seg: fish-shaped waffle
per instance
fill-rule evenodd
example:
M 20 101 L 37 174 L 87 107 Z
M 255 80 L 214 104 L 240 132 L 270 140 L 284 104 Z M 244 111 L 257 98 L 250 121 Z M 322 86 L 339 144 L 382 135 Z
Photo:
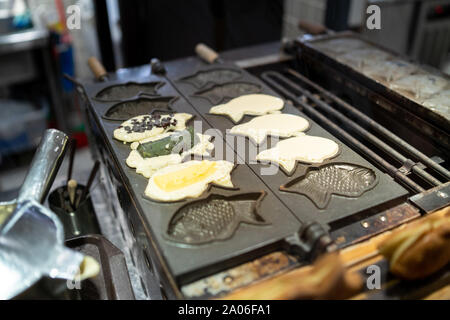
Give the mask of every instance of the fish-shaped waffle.
M 138 141 L 157 136 L 170 131 L 180 131 L 186 129 L 186 122 L 190 120 L 193 116 L 187 113 L 175 113 L 173 114 L 166 114 L 162 115 L 156 114 L 146 114 L 137 116 L 127 120 L 120 125 L 113 133 L 114 138 L 120 141 L 127 143 Z
M 127 82 L 129 83 L 114 85 L 106 88 L 100 91 L 95 97 L 97 100 L 104 101 L 118 101 L 135 97 L 141 94 L 153 95 L 157 95 L 157 90 L 165 84 L 162 82 L 155 82 L 143 83 Z
M 261 92 L 261 86 L 252 83 L 242 82 L 231 82 L 233 83 L 228 83 L 216 85 L 210 88 L 200 91 L 196 92 L 193 96 L 207 99 L 210 103 L 214 104 L 218 104 L 226 100 L 235 98 L 244 95 L 250 94 L 257 93 Z
M 235 232 L 241 222 L 254 225 L 265 225 L 269 224 L 258 214 L 260 203 L 267 193 L 263 192 L 238 194 L 229 197 L 215 194 L 210 195 L 204 199 L 194 201 L 183 206 L 177 211 L 170 221 L 167 233 L 169 240 L 180 243 L 196 245 L 230 238 Z
M 132 168 L 136 168 L 136 172 L 143 175 L 144 177 L 149 178 L 158 170 L 167 166 L 181 163 L 184 158 L 190 155 L 204 156 L 208 156 L 214 148 L 214 144 L 210 142 L 211 136 L 194 133 L 193 128 L 189 127 L 186 131 L 168 132 L 161 135 L 144 140 L 140 142 L 135 142 L 131 144 L 131 151 L 125 163 Z
M 243 124 L 237 125 L 231 128 L 230 133 L 232 134 L 248 136 L 251 139 L 257 144 L 261 144 L 265 139 L 267 135 L 276 136 L 285 138 L 295 136 L 301 135 L 308 129 L 310 125 L 308 121 L 302 117 L 290 114 L 269 114 L 267 115 L 259 116 Z
M 284 170 L 287 175 L 291 175 L 295 170 L 297 162 L 310 163 L 308 164 L 321 163 L 326 160 L 335 157 L 339 152 L 339 147 L 337 143 L 329 139 L 321 137 L 305 135 L 301 135 L 296 137 L 286 139 L 278 142 L 275 147 L 262 151 L 256 156 L 256 160 L 261 161 L 266 161 L 278 163 L 280 167 Z
M 245 115 L 257 116 L 280 113 L 280 111 L 284 106 L 284 100 L 275 96 L 264 94 L 246 94 L 233 99 L 226 103 L 213 106 L 208 113 L 219 115 L 226 115 L 235 123 L 239 123 Z
M 110 120 L 117 120 L 124 121 L 137 116 L 145 114 L 149 114 L 156 110 L 163 110 L 172 111 L 171 104 L 178 98 L 174 97 L 157 97 L 153 98 L 140 98 L 119 103 L 114 105 L 110 108 L 107 111 L 104 115 L 103 118 Z
M 236 80 L 241 77 L 241 72 L 238 70 L 223 68 L 215 69 L 200 71 L 192 75 L 182 78 L 178 81 L 188 83 L 194 86 L 199 89 L 204 87 L 211 83 L 214 84 L 222 84 Z
M 317 168 L 312 168 L 307 171 L 306 175 L 294 179 L 279 188 L 280 190 L 288 192 L 302 194 L 306 196 L 320 209 L 325 208 L 329 202 L 332 194 L 349 197 L 359 197 L 365 192 L 373 188 L 378 182 L 377 176 L 373 170 L 360 166 L 348 164 L 330 164 Z
M 148 184 L 145 190 L 145 196 L 155 201 L 168 202 L 183 200 L 187 198 L 199 198 L 209 187 L 212 184 L 225 188 L 234 188 L 231 178 L 231 172 L 234 168 L 234 163 L 222 160 L 218 161 L 202 160 L 204 161 L 194 160 L 182 163 L 168 166 L 158 170 L 150 178 Z

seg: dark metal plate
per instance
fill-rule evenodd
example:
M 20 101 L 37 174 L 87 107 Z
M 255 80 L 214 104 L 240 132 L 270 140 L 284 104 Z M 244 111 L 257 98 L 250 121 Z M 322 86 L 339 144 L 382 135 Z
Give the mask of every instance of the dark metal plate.
M 168 240 L 165 235 L 173 215 L 188 201 L 182 201 L 174 203 L 163 203 L 147 200 L 143 195 L 148 180 L 127 166 L 125 162 L 131 147 L 113 138 L 113 131 L 118 126 L 117 122 L 106 120 L 101 117 L 110 105 L 91 100 L 91 112 L 95 122 L 92 126 L 97 126 L 97 144 L 105 148 L 103 159 L 112 178 L 115 182 L 120 204 L 128 214 L 137 240 L 147 248 L 151 248 L 152 261 L 156 264 L 155 268 L 168 278 L 167 282 L 175 289 L 176 283 L 185 283 L 201 278 L 218 271 L 250 260 L 270 251 L 279 246 L 284 238 L 294 233 L 300 228 L 301 224 L 287 208 L 246 165 L 237 165 L 232 174 L 232 182 L 239 188 L 239 192 L 247 193 L 264 191 L 267 195 L 263 200 L 259 212 L 261 218 L 272 223 L 263 226 L 241 223 L 234 233 L 228 240 L 216 241 L 187 248 L 181 246 Z M 203 118 L 182 97 L 173 103 L 172 108 L 174 112 L 187 112 L 193 114 L 198 121 Z M 209 191 L 211 194 L 218 193 L 227 197 L 235 194 L 237 190 L 225 190 L 212 186 Z M 97 83 L 86 87 L 88 98 L 108 84 Z M 159 92 L 162 96 L 175 96 L 178 94 L 170 84 L 166 84 Z M 235 157 L 234 151 L 224 142 L 224 153 Z M 211 128 L 206 122 L 202 121 L 203 132 Z M 163 79 L 152 77 L 150 81 L 162 81 Z
M 166 234 L 169 240 L 177 243 L 189 245 L 197 245 L 231 238 L 241 223 L 264 226 L 270 224 L 263 219 L 259 214 L 260 206 L 266 195 L 266 192 L 255 192 L 253 193 L 239 193 L 229 196 L 224 196 L 219 193 L 211 193 L 199 199 L 190 201 L 181 207 L 173 216 L 170 221 Z
M 408 200 L 426 213 L 442 208 L 450 204 L 450 182 L 447 183 L 429 190 L 425 192 L 415 195 Z
M 389 176 L 376 168 L 348 147 L 290 104 L 286 103 L 281 112 L 302 116 L 310 122 L 311 126 L 305 133 L 309 135 L 318 136 L 330 139 L 338 143 L 341 149 L 339 155 L 325 163 L 347 163 L 367 168 L 374 172 L 379 182 L 374 188 L 364 193 L 359 198 L 351 198 L 339 196 L 333 196 L 327 208 L 323 210 L 317 208 L 307 197 L 296 194 L 280 191 L 279 187 L 287 183 L 290 178 L 280 170 L 274 175 L 265 175 L 263 170 L 269 169 L 267 165 L 256 163 L 254 158 L 257 154 L 249 154 L 248 147 L 252 143 L 248 138 L 235 136 L 233 140 L 227 140 L 228 144 L 235 145 L 237 139 L 245 139 L 246 146 L 244 154 L 246 163 L 250 163 L 249 166 L 275 194 L 277 198 L 287 205 L 294 214 L 303 222 L 316 221 L 322 224 L 325 228 L 330 229 L 334 224 L 343 220 L 366 217 L 403 202 L 409 193 Z M 219 129 L 223 134 L 235 124 L 228 118 L 223 116 L 208 114 L 213 104 L 205 99 L 193 96 L 195 89 L 190 85 L 177 83 L 177 89 L 184 95 L 210 126 Z M 207 68 L 204 63 L 199 60 L 193 60 L 189 64 L 180 59 L 166 64 L 168 78 L 173 81 L 179 78 L 193 73 L 197 70 Z M 280 96 L 269 88 L 258 79 L 244 71 L 240 81 L 250 82 L 262 86 L 262 93 Z M 295 177 L 303 175 L 309 167 L 308 165 L 298 164 L 293 176 Z M 269 137 L 265 143 L 259 147 L 261 151 L 272 146 L 272 138 Z M 241 122 L 242 123 L 254 118 L 246 115 Z M 234 67 L 233 65 L 224 63 L 228 67 Z
M 294 178 L 286 184 L 280 187 L 281 191 L 296 193 L 307 196 L 320 209 L 325 209 L 328 205 L 333 195 L 356 198 L 360 197 L 363 193 L 375 187 L 378 182 L 378 178 L 373 170 L 359 166 L 348 164 L 334 163 L 316 167 L 310 166 L 303 176 Z

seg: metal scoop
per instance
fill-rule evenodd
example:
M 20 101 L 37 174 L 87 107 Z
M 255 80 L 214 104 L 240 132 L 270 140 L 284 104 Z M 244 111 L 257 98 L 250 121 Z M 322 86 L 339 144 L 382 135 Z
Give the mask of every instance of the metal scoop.
M 68 139 L 66 135 L 58 130 L 51 129 L 46 131 L 37 150 L 27 175 L 16 200 L 6 203 L 0 203 L 0 299 L 9 299 L 15 297 L 37 282 L 41 277 L 45 276 L 56 279 L 74 279 L 84 258 L 82 254 L 64 247 L 64 231 L 61 223 L 55 214 L 41 204 L 46 196 L 62 161 Z

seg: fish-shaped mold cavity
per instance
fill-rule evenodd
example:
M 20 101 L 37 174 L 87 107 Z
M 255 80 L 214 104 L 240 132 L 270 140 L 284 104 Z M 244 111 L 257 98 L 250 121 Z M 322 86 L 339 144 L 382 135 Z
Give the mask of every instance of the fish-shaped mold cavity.
M 180 208 L 174 215 L 169 223 L 167 234 L 167 238 L 174 242 L 192 245 L 197 245 L 219 240 L 225 240 L 231 237 L 235 232 L 240 224 L 243 223 L 254 225 L 268 225 L 269 223 L 264 220 L 259 213 L 260 204 L 267 193 L 263 192 L 245 193 L 229 196 L 224 196 L 216 194 L 211 194 L 205 198 L 188 203 Z
M 235 98 L 244 95 L 250 94 L 257 93 L 261 92 L 261 85 L 245 82 L 232 82 L 223 84 L 215 85 L 209 88 L 196 92 L 193 96 L 207 99 L 210 103 L 214 104 L 218 104 L 227 100 Z
M 210 84 L 223 84 L 229 82 L 234 81 L 240 78 L 242 74 L 240 70 L 231 69 L 227 68 L 217 68 L 219 69 L 214 69 L 199 71 L 195 74 L 184 77 L 178 80 L 180 82 L 185 82 L 190 84 L 194 86 L 198 89 L 200 89 Z
M 118 121 L 124 121 L 137 116 L 144 114 L 149 114 L 156 110 L 165 110 L 171 112 L 172 110 L 171 106 L 178 97 L 157 97 L 155 98 L 140 98 L 132 100 L 121 102 L 114 105 L 107 110 L 103 116 L 104 119 Z
M 332 194 L 347 197 L 359 197 L 365 192 L 375 187 L 378 182 L 378 178 L 373 170 L 361 166 L 350 164 L 329 164 L 316 168 L 310 167 L 305 174 L 292 180 L 286 184 L 280 187 L 280 190 L 288 192 L 301 194 L 306 196 L 320 209 L 324 209 L 329 204 Z
M 97 93 L 95 97 L 96 100 L 108 102 L 121 101 L 121 100 L 133 98 L 143 94 L 150 95 L 157 95 L 157 90 L 165 84 L 162 82 L 152 82 L 144 83 L 128 82 L 128 83 L 114 85 L 106 88 Z

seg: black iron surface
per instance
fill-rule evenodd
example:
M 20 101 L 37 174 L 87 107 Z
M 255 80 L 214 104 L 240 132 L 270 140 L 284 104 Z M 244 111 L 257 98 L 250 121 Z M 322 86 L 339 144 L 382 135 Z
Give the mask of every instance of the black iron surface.
M 227 117 L 208 114 L 213 104 L 206 99 L 194 96 L 199 89 L 190 83 L 177 80 L 218 66 L 208 66 L 195 57 L 165 63 L 166 78 L 153 75 L 149 76 L 150 66 L 123 70 L 111 77 L 112 81 L 85 85 L 86 93 L 81 95 L 89 107 L 87 111 L 92 140 L 98 148 L 96 152 L 106 168 L 117 193 L 118 203 L 128 215 L 130 228 L 146 259 L 134 262 L 138 268 L 146 268 L 159 274 L 166 294 L 169 298 L 182 298 L 179 286 L 243 263 L 280 248 L 287 243 L 283 240 L 295 233 L 308 222 L 318 221 L 327 230 L 333 231 L 397 205 L 405 200 L 408 192 L 391 178 L 368 162 L 287 102 L 282 112 L 303 116 L 312 124 L 306 134 L 332 139 L 339 144 L 341 151 L 339 156 L 323 163 L 347 163 L 372 169 L 379 180 L 378 184 L 357 198 L 333 196 L 325 209 L 319 209 L 306 196 L 279 191 L 279 187 L 291 179 L 305 174 L 310 166 L 299 163 L 291 178 L 280 170 L 274 175 L 261 175 L 261 168 L 269 166 L 257 163 L 248 164 L 238 164 L 232 173 L 232 181 L 241 193 L 267 192 L 258 213 L 268 225 L 254 225 L 241 223 L 230 238 L 197 245 L 187 245 L 168 241 L 165 234 L 174 215 L 187 201 L 172 203 L 159 203 L 143 198 L 147 180 L 126 165 L 125 161 L 130 151 L 129 146 L 113 139 L 112 132 L 120 123 L 102 117 L 114 103 L 98 101 L 92 98 L 104 88 L 118 83 L 137 82 L 166 82 L 158 90 L 158 96 L 182 96 L 170 106 L 176 112 L 187 112 L 195 115 L 195 119 L 202 122 L 203 131 L 214 128 L 222 135 L 234 125 Z M 243 72 L 239 80 L 260 87 L 263 93 L 279 96 L 261 81 L 231 64 L 221 66 Z M 234 196 L 236 191 L 213 187 L 202 196 L 219 193 L 225 196 Z M 223 142 L 224 154 L 232 154 L 232 160 L 237 161 L 238 157 L 232 147 L 233 141 Z M 273 145 L 270 137 L 262 150 Z M 247 163 L 251 156 L 245 151 L 244 158 Z M 245 115 L 241 123 L 253 118 Z M 211 88 L 214 84 L 210 83 L 201 90 Z M 246 146 L 252 143 L 245 137 Z
M 148 180 L 127 166 L 125 161 L 130 151 L 129 146 L 112 138 L 113 132 L 119 124 L 117 121 L 111 121 L 101 118 L 105 111 L 111 106 L 107 103 L 101 103 L 91 99 L 99 90 L 111 84 L 98 83 L 86 87 L 86 92 L 88 97 L 92 115 L 95 122 L 93 132 L 98 145 L 103 145 L 105 149 L 99 152 L 104 161 L 117 188 L 119 201 L 125 212 L 128 212 L 131 225 L 137 240 L 150 251 L 152 262 L 161 273 L 168 277 L 167 281 L 175 292 L 176 283 L 182 283 L 191 281 L 231 266 L 244 262 L 269 251 L 287 236 L 295 232 L 300 228 L 301 224 L 288 209 L 245 164 L 236 166 L 232 173 L 232 182 L 243 192 L 254 192 L 265 191 L 268 195 L 262 200 L 260 214 L 265 220 L 273 222 L 269 225 L 259 226 L 247 224 L 241 224 L 230 239 L 206 244 L 187 247 L 168 241 L 164 236 L 173 215 L 186 202 L 166 203 L 155 202 L 142 197 Z M 187 112 L 195 115 L 196 120 L 203 119 L 182 97 L 173 103 L 172 108 L 175 112 Z M 158 92 L 163 96 L 176 96 L 176 92 L 168 82 Z M 150 77 L 139 81 L 160 81 L 160 78 Z M 228 153 L 234 155 L 234 150 L 230 149 L 228 145 L 223 144 Z M 221 194 L 232 194 L 235 190 L 220 190 Z M 203 130 L 210 129 L 209 125 L 203 121 Z M 212 187 L 209 192 L 218 192 L 216 187 Z M 131 77 L 128 81 L 137 80 Z
M 274 175 L 261 175 L 261 168 L 266 166 L 259 163 L 248 164 L 249 166 L 290 210 L 303 222 L 314 221 L 321 223 L 329 230 L 330 225 L 338 221 L 356 215 L 366 216 L 378 211 L 384 206 L 392 206 L 403 201 L 409 192 L 396 183 L 387 175 L 377 169 L 333 136 L 304 114 L 287 102 L 282 112 L 302 116 L 311 123 L 311 127 L 305 134 L 323 137 L 336 141 L 342 150 L 338 156 L 323 163 L 340 163 L 345 162 L 373 169 L 379 179 L 379 183 L 373 189 L 354 199 L 335 196 L 325 210 L 320 210 L 308 199 L 304 196 L 280 191 L 279 187 L 287 182 L 290 178 L 280 170 Z M 234 125 L 230 119 L 224 116 L 209 114 L 209 110 L 214 104 L 204 99 L 195 97 L 196 88 L 189 84 L 182 83 L 176 85 L 177 88 L 203 117 L 208 124 L 224 133 Z M 200 70 L 207 70 L 216 66 L 209 66 L 198 59 L 189 58 L 189 64 L 184 59 L 166 63 L 167 77 L 172 81 L 194 74 Z M 261 81 L 244 71 L 241 81 L 252 83 L 262 86 L 262 93 L 280 96 Z M 298 164 L 292 178 L 304 174 L 309 165 Z M 246 150 L 244 154 L 246 164 L 250 160 L 254 161 L 254 155 L 250 155 Z M 247 122 L 254 117 L 245 116 L 241 123 Z M 268 137 L 266 147 L 271 146 L 271 139 Z M 253 142 L 245 138 L 246 147 Z M 233 64 L 225 64 L 227 68 L 233 68 Z M 233 141 L 229 142 L 231 146 Z

